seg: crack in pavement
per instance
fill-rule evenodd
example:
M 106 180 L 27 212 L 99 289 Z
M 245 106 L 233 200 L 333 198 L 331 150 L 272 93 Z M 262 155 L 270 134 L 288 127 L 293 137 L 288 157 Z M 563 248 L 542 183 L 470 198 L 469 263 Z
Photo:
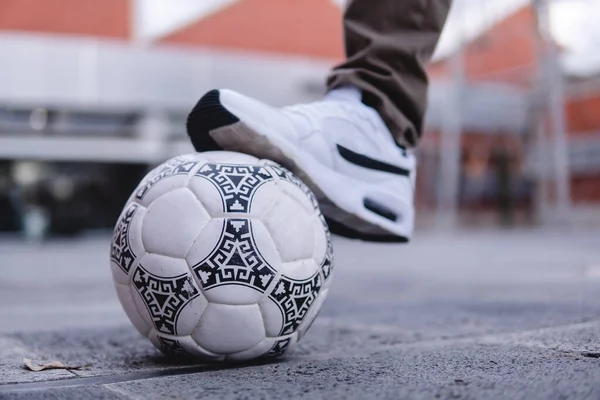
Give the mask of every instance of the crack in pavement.
M 68 388 L 73 387 L 102 385 L 127 382 L 178 375 L 184 375 L 212 371 L 222 370 L 232 368 L 224 365 L 216 366 L 201 365 L 203 366 L 185 367 L 181 367 L 155 371 L 145 372 L 128 373 L 119 375 L 107 375 L 79 378 L 69 378 L 61 380 L 7 384 L 0 385 L 0 394 L 5 393 L 44 390 L 56 388 Z

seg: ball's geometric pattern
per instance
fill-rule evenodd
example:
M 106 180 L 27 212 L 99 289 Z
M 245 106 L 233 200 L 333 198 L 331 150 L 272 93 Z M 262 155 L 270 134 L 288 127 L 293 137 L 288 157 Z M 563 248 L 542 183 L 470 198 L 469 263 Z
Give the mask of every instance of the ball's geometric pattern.
M 210 255 L 192 268 L 204 290 L 208 290 L 216 286 L 230 283 L 247 286 L 260 292 L 264 292 L 274 279 L 277 272 L 262 256 L 255 243 L 250 219 L 226 219 L 220 240 Z
M 140 206 L 135 203 L 130 203 L 126 208 L 114 231 L 111 249 L 111 260 L 117 264 L 127 275 L 136 256 L 129 241 L 129 227 L 132 221 L 134 215 Z
M 158 182 L 170 176 L 179 175 L 187 175 L 193 168 L 197 166 L 198 162 L 191 160 L 184 156 L 172 159 L 161 165 L 149 173 L 135 193 L 135 197 L 139 200 L 143 199 L 150 189 Z
M 315 209 L 318 209 L 319 205 L 316 197 L 310 189 L 299 179 L 294 175 L 287 169 L 277 164 L 272 163 L 271 167 L 275 172 L 278 177 L 287 181 L 293 184 L 299 188 L 306 196 L 310 201 L 312 205 Z M 319 213 L 320 217 L 324 218 L 320 212 Z
M 144 303 L 148 311 L 157 330 L 164 333 L 177 335 L 176 323 L 177 317 L 186 304 L 198 296 L 200 292 L 195 287 L 191 275 L 186 273 L 172 278 L 167 278 L 154 275 L 149 272 L 139 263 L 134 272 L 132 281 L 135 288 L 138 292 Z
M 170 339 L 166 339 L 168 338 L 162 336 L 158 336 L 158 340 L 160 344 L 160 348 L 162 352 L 169 356 L 174 357 L 183 357 L 188 358 L 194 356 L 189 352 L 180 344 L 178 340 Z
M 275 163 L 236 153 L 211 152 L 176 157 L 155 168 L 142 181 L 126 205 L 115 227 L 111 249 L 111 266 L 121 303 L 136 328 L 167 355 L 199 357 L 212 360 L 241 360 L 281 356 L 304 335 L 316 317 L 330 287 L 334 263 L 328 228 L 312 192 L 289 171 Z
M 207 179 L 214 184 L 221 194 L 223 202 L 223 211 L 233 213 L 248 213 L 250 210 L 252 197 L 258 187 L 267 181 L 273 180 L 273 177 L 264 166 L 234 165 L 207 163 L 200 168 L 196 175 Z
M 278 340 L 269 351 L 262 356 L 262 357 L 267 358 L 273 358 L 278 357 L 284 354 L 290 345 L 291 343 L 291 339 L 289 338 L 285 338 L 287 339 Z
M 320 267 L 324 277 L 327 281 L 333 271 L 333 265 L 334 267 L 333 258 L 333 250 L 331 242 L 328 242 L 325 256 Z M 327 230 L 327 234 L 329 237 L 329 231 L 325 222 L 323 220 L 323 223 Z
M 321 288 L 321 278 L 317 271 L 313 276 L 305 280 L 301 281 L 291 279 L 285 276 L 282 276 L 269 296 L 279 307 L 283 317 L 284 323 L 278 335 L 292 334 L 295 331 L 316 298 Z

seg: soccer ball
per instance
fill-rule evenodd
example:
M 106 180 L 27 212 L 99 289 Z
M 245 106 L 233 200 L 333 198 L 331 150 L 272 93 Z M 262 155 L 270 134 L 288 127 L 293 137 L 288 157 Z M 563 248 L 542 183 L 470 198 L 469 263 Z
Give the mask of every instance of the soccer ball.
M 244 360 L 281 355 L 304 336 L 317 315 L 327 295 L 332 279 L 333 257 L 328 228 L 311 191 L 289 171 L 274 162 L 232 152 L 205 152 L 176 157 L 158 166 L 145 177 L 127 202 L 114 230 L 111 249 L 111 269 L 120 302 L 133 325 L 158 348 L 168 355 L 200 357 L 209 360 Z

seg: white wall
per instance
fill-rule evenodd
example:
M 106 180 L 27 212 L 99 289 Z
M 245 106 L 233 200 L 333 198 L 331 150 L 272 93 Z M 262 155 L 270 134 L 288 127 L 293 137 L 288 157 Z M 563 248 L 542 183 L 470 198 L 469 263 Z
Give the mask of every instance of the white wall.
M 173 108 L 189 109 L 203 92 L 214 87 L 231 87 L 274 104 L 284 104 L 311 99 L 316 95 L 306 92 L 307 85 L 323 85 L 330 63 L 295 57 L 260 56 L 242 53 L 222 52 L 207 49 L 192 50 L 188 48 L 158 47 L 133 47 L 127 43 L 99 40 L 56 36 L 0 33 L 0 103 L 11 103 L 39 105 L 58 104 L 78 108 L 82 107 Z

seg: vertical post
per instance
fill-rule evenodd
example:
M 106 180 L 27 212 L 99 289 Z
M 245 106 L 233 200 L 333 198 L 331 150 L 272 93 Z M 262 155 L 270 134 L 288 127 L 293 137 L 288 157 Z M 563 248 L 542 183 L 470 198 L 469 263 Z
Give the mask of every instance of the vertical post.
M 534 143 L 536 190 L 534 197 L 535 216 L 539 224 L 544 225 L 548 224 L 550 217 L 550 205 L 549 190 L 550 168 L 553 164 L 552 159 L 549 155 L 548 127 L 547 118 L 548 111 L 547 92 L 547 83 L 548 79 L 547 69 L 545 63 L 545 43 L 540 32 L 539 25 L 541 21 L 538 14 L 538 7 L 537 0 L 531 0 L 532 4 L 532 8 L 537 18 L 535 29 L 532 33 L 534 36 L 534 45 L 535 57 L 537 61 L 536 72 L 537 73 L 532 94 L 532 104 L 531 108 L 533 117 L 532 126 L 534 130 Z
M 437 227 L 444 229 L 455 229 L 458 221 L 460 170 L 462 122 L 465 79 L 463 46 L 462 41 L 450 61 L 451 77 L 452 81 L 450 90 L 448 91 L 444 107 L 439 149 L 440 153 L 438 197 Z
M 551 138 L 550 148 L 552 160 L 554 184 L 555 216 L 554 220 L 562 226 L 570 225 L 571 218 L 571 209 L 569 147 L 566 130 L 564 85 L 563 76 L 559 62 L 559 52 L 557 46 L 552 37 L 550 29 L 549 10 L 549 0 L 533 0 L 534 7 L 538 20 L 538 31 L 541 39 L 540 60 L 544 69 L 543 92 L 546 96 L 547 105 L 546 109 L 549 113 L 547 120 L 550 128 Z
M 547 223 L 549 216 L 548 181 L 549 161 L 545 154 L 548 148 L 546 133 L 545 110 L 539 107 L 535 107 L 534 114 L 536 119 L 534 128 L 535 132 L 534 138 L 535 142 L 534 150 L 535 156 L 536 193 L 534 194 L 535 216 L 538 222 L 542 224 Z M 541 92 L 536 92 L 536 97 L 535 101 L 538 102 L 542 94 Z
M 143 28 L 142 23 L 142 0 L 129 0 L 129 17 L 130 33 L 131 43 L 135 46 L 141 45 L 143 41 L 142 28 Z

